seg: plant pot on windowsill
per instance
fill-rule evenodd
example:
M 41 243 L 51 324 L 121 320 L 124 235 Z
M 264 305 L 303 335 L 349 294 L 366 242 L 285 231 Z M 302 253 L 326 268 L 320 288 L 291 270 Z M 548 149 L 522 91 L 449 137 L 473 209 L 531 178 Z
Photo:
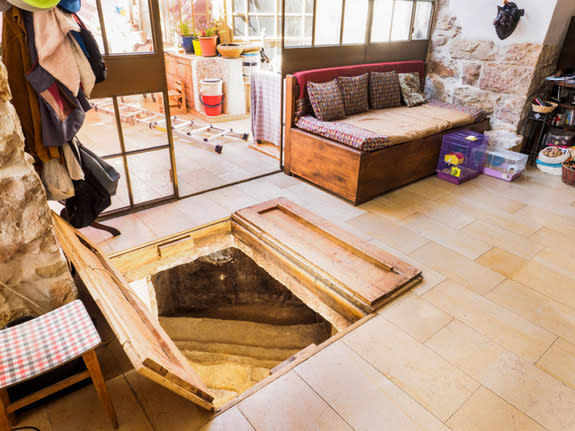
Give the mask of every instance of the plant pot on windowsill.
M 201 55 L 205 57 L 211 57 L 216 56 L 217 36 L 211 36 L 207 37 L 199 36 L 198 38 L 200 43 L 201 49 Z
M 181 43 L 182 47 L 186 53 L 190 54 L 194 53 L 193 41 L 197 38 L 194 36 L 181 36 Z

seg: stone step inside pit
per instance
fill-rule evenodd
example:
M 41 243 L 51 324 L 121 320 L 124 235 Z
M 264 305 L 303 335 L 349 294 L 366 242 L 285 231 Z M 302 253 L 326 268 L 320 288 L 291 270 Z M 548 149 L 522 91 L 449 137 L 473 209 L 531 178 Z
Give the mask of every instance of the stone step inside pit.
M 160 324 L 190 362 L 193 368 L 215 397 L 214 406 L 219 407 L 270 375 L 271 369 L 310 345 L 319 345 L 333 334 L 332 325 L 308 307 L 288 289 L 282 285 L 239 249 L 231 247 L 202 256 L 191 262 L 165 270 L 151 276 L 151 280 L 155 290 Z

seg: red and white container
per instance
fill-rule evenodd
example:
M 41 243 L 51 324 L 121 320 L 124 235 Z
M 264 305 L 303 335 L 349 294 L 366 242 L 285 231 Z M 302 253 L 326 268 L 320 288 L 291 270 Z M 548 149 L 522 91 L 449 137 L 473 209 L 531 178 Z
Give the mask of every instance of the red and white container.
M 200 81 L 199 84 L 200 101 L 204 108 L 205 114 L 209 116 L 216 116 L 222 114 L 223 98 L 223 80 L 219 78 L 207 78 Z

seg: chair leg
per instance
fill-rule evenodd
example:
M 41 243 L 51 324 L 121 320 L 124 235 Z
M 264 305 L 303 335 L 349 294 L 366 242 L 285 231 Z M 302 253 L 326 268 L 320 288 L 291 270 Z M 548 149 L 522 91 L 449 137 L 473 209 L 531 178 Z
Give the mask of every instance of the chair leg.
M 82 356 L 87 368 L 97 393 L 104 405 L 110 418 L 112 421 L 114 428 L 118 428 L 118 419 L 105 383 L 97 357 L 94 350 L 88 352 L 83 354 Z
M 0 431 L 11 431 L 12 428 L 11 423 L 14 421 L 14 413 L 8 414 L 6 410 L 7 406 L 11 403 L 7 391 L 4 389 L 0 389 Z

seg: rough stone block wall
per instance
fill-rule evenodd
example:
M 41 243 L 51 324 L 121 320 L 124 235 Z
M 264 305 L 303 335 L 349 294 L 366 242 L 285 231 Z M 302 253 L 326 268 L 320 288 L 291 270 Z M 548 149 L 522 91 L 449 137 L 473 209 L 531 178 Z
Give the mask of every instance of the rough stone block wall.
M 513 44 L 499 44 L 493 41 L 464 39 L 457 19 L 450 9 L 448 0 L 438 0 L 436 20 L 431 37 L 427 60 L 426 92 L 428 96 L 442 101 L 479 107 L 489 114 L 492 128 L 518 132 L 529 109 L 531 99 L 539 89 L 545 77 L 553 72 L 559 53 L 559 46 L 529 43 Z
M 21 316 L 42 314 L 76 298 L 77 291 L 60 248 L 54 236 L 51 216 L 44 189 L 39 176 L 34 169 L 32 157 L 24 152 L 24 142 L 19 119 L 10 101 L 11 96 L 4 64 L 0 60 L 0 312 L 0 328 L 13 319 Z

